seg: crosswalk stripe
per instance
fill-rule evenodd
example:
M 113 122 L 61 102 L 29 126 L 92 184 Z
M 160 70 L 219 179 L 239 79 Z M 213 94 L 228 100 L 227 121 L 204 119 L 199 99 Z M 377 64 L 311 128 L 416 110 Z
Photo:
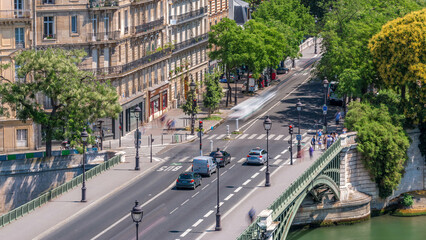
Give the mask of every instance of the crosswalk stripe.
M 227 134 L 222 134 L 218 136 L 217 135 L 216 139 L 223 139 L 226 135 Z
M 242 157 L 244 158 L 242 158 L 237 162 L 240 163 L 244 162 L 246 158 Z
M 244 134 L 242 135 L 237 139 L 244 139 L 250 134 Z
M 277 158 L 281 157 L 281 155 L 277 155 L 274 159 L 279 159 Z
M 287 152 L 289 150 L 287 149 L 284 150 L 280 153 L 283 154 Z
M 285 139 L 284 137 L 284 141 L 288 141 L 290 139 L 290 135 L 288 135 Z
M 270 136 L 269 134 L 269 139 L 271 139 L 272 140 L 275 136 L 275 134 L 271 134 Z
M 206 139 L 212 139 L 216 136 L 218 135 L 216 134 L 214 134 L 210 136 Z
M 189 157 L 185 157 L 181 159 L 180 158 L 179 162 L 186 162 L 184 161 L 188 160 Z
M 285 136 L 283 135 L 279 135 L 273 140 L 279 140 L 283 137 Z
M 164 157 L 164 160 L 169 160 L 169 158 L 171 157 L 168 156 Z
M 312 137 L 308 136 L 306 137 L 301 141 L 304 142 L 308 142 L 311 138 Z
M 272 164 L 276 165 L 280 164 L 282 161 L 283 160 L 279 159 L 277 160 Z
M 266 134 L 262 134 L 255 139 L 259 139 L 258 140 L 265 138 Z
M 247 139 L 252 139 L 256 137 L 257 134 L 254 134 L 252 135 Z
M 302 137 L 306 135 L 308 133 L 306 132 L 302 134 Z

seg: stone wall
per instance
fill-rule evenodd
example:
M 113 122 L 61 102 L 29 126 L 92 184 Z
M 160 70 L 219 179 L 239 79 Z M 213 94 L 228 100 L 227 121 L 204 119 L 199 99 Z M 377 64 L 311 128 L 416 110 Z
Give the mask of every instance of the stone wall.
M 70 155 L 68 156 L 48 157 L 40 159 L 12 160 L 13 161 L 0 161 L 0 215 L 5 213 L 37 197 L 41 194 L 66 182 L 78 175 L 82 173 L 81 165 L 82 155 Z M 88 169 L 110 158 L 111 153 L 88 153 L 86 159 Z

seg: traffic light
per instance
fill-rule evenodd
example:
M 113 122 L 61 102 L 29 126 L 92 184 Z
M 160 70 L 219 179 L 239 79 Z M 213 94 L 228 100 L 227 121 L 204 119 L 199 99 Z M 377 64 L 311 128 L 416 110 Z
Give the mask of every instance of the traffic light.
M 199 128 L 201 132 L 203 128 L 203 121 L 199 121 Z
M 289 134 L 293 134 L 293 126 L 291 125 L 289 125 Z
M 194 110 L 196 109 L 197 105 L 197 100 L 195 99 L 193 99 L 193 105 L 192 106 Z

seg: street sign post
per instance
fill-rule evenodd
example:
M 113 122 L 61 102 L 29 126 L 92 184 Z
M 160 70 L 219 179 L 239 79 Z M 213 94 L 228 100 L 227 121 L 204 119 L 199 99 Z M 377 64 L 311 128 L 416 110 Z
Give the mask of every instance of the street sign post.
M 325 113 L 327 110 L 327 106 L 325 104 L 322 108 L 322 109 Z
M 299 134 L 296 135 L 296 140 L 300 141 L 302 138 L 303 137 Z

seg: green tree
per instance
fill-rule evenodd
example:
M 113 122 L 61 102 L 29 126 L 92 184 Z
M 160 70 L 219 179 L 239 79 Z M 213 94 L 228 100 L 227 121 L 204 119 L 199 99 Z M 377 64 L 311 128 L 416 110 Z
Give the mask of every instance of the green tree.
M 77 66 L 85 55 L 84 51 L 80 50 L 66 51 L 68 50 L 48 48 L 50 49 L 37 51 L 31 50 L 22 52 L 15 57 L 14 62 L 19 66 L 18 75 L 25 76 L 32 80 L 24 83 L 10 82 L 3 83 L 0 88 L 3 103 L 7 103 L 16 114 L 16 118 L 23 121 L 31 119 L 36 123 L 41 124 L 44 131 L 46 144 L 46 155 L 51 156 L 52 140 L 73 136 L 78 139 L 81 132 L 88 122 L 95 122 L 98 118 L 109 117 L 117 118 L 121 108 L 118 102 L 118 96 L 115 89 L 108 83 L 101 83 L 87 72 L 79 70 Z M 39 100 L 46 96 L 52 108 L 46 111 L 43 106 L 43 101 Z
M 204 106 L 208 109 L 208 117 L 210 117 L 212 112 L 219 107 L 220 101 L 224 95 L 222 89 L 221 85 L 219 84 L 219 80 L 220 74 L 215 68 L 215 71 L 211 74 L 206 74 L 205 81 L 206 90 L 203 94 L 203 102 Z
M 358 144 L 357 149 L 362 154 L 364 165 L 371 175 L 372 180 L 375 181 L 379 188 L 379 197 L 385 198 L 391 195 L 393 190 L 399 185 L 404 169 L 404 164 L 407 158 L 406 152 L 409 146 L 409 141 L 408 137 L 403 130 L 399 122 L 395 123 L 387 107 L 383 103 L 378 107 L 371 106 L 369 103 L 352 102 L 349 106 L 349 110 L 345 119 L 345 126 L 350 130 L 357 131 L 357 140 Z
M 198 105 L 196 102 L 197 97 L 196 96 L 196 91 L 189 90 L 186 95 L 186 101 L 181 107 L 183 111 L 186 115 L 197 114 L 199 111 L 200 110 Z M 190 83 L 188 80 L 187 84 L 189 85 Z M 189 87 L 188 85 L 188 89 L 190 89 Z
M 426 84 L 426 43 L 425 39 L 426 33 L 426 8 L 419 11 L 410 13 L 403 17 L 390 21 L 383 26 L 381 31 L 372 37 L 370 41 L 369 47 L 373 56 L 373 59 L 379 73 L 384 86 L 395 90 L 400 91 L 403 102 L 404 110 L 406 116 L 413 119 L 417 122 L 425 121 L 426 88 L 424 87 Z

